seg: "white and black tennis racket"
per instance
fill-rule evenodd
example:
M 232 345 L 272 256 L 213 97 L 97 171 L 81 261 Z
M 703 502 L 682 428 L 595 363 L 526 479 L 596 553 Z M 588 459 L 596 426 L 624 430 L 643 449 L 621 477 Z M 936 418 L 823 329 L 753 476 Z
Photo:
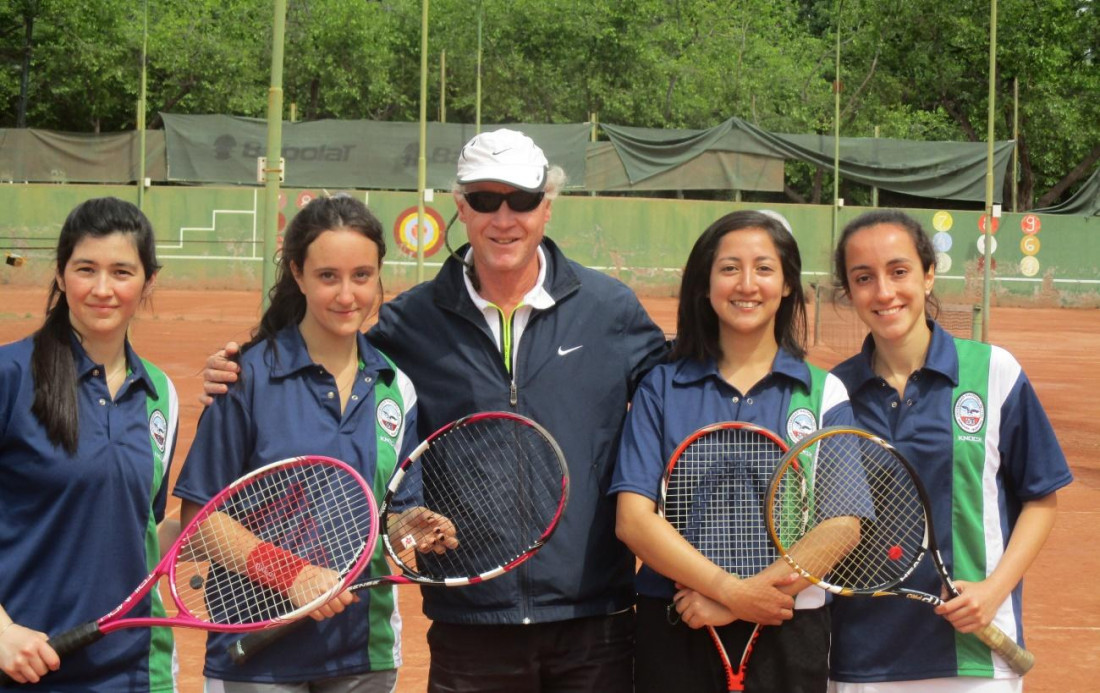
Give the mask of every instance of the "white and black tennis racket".
M 765 527 L 762 502 L 772 476 L 787 448 L 786 443 L 768 429 L 742 422 L 723 422 L 704 427 L 685 439 L 673 453 L 662 480 L 658 511 L 692 546 L 723 570 L 742 577 L 754 576 L 779 559 L 779 554 L 770 541 Z M 761 626 L 756 625 L 746 642 L 736 644 L 741 653 L 735 669 L 728 653 L 733 644 L 724 642 L 721 628 L 706 626 L 724 667 L 728 691 L 743 691 L 745 672 Z
M 204 505 L 154 569 L 117 608 L 97 620 L 73 628 L 49 639 L 49 644 L 61 657 L 89 645 L 115 630 L 132 627 L 181 626 L 216 631 L 255 631 L 299 619 L 333 598 L 357 577 L 372 553 L 378 536 L 378 513 L 373 496 L 361 475 L 344 463 L 327 457 L 307 456 L 283 460 L 254 471 L 232 483 Z M 124 617 L 165 575 L 178 612 L 175 617 Z M 12 678 L 0 671 L 0 686 L 13 682 Z
M 852 427 L 828 427 L 803 438 L 786 455 L 769 488 L 766 515 L 770 537 L 791 566 L 805 578 L 839 596 L 900 596 L 937 606 L 944 602 L 939 596 L 901 586 L 929 553 L 948 595 L 959 596 L 937 547 L 928 496 L 914 468 L 890 443 L 868 432 Z M 1025 674 L 1034 664 L 1034 656 L 992 623 L 974 634 L 1007 662 L 1014 672 Z M 807 526 L 804 539 L 784 529 L 791 524 Z
M 401 572 L 395 575 L 375 576 L 351 586 L 352 591 L 391 584 L 412 584 L 454 587 L 474 584 L 500 576 L 528 560 L 547 542 L 557 526 L 568 500 L 569 478 L 564 456 L 558 444 L 543 427 L 523 416 L 506 412 L 487 412 L 464 417 L 431 434 L 394 472 L 381 505 L 382 538 L 387 554 Z M 239 664 L 289 632 L 293 627 L 254 633 L 239 640 L 228 648 L 231 656 Z

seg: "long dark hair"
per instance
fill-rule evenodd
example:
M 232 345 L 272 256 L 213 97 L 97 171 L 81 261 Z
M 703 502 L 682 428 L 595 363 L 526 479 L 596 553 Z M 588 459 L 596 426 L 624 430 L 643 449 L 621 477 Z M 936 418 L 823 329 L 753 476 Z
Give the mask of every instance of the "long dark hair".
M 847 244 L 853 234 L 865 228 L 882 224 L 896 225 L 907 233 L 913 242 L 925 276 L 936 265 L 935 250 L 930 238 L 919 222 L 901 211 L 892 209 L 882 209 L 863 213 L 847 224 L 842 231 L 834 255 L 834 290 L 846 296 L 850 296 L 850 288 L 847 272 L 846 254 Z M 925 313 L 934 319 L 939 311 L 939 302 L 934 293 L 928 293 L 925 304 Z
M 34 334 L 31 364 L 34 386 L 34 399 L 31 411 L 44 427 L 50 440 L 70 454 L 76 453 L 79 436 L 76 370 L 71 348 L 72 328 L 67 300 L 55 277 L 51 282 L 43 326 Z M 76 206 L 69 214 L 62 226 L 56 248 L 56 276 L 62 276 L 76 246 L 87 237 L 100 238 L 116 233 L 129 234 L 133 240 L 148 283 L 160 268 L 156 259 L 154 231 L 147 217 L 132 203 L 113 197 L 89 199 Z
M 269 292 L 270 302 L 249 342 L 242 347 L 242 352 L 261 342 L 267 341 L 274 350 L 274 337 L 284 327 L 302 322 L 307 308 L 306 299 L 294 277 L 292 267 L 303 268 L 309 247 L 322 233 L 332 230 L 347 229 L 360 233 L 377 244 L 380 268 L 386 249 L 381 223 L 368 209 L 364 203 L 346 194 L 315 198 L 293 217 L 285 233 L 275 283 Z
M 807 329 L 804 294 L 801 282 L 801 258 L 797 244 L 793 237 L 775 217 L 755 211 L 738 211 L 723 216 L 706 229 L 693 246 L 684 269 L 680 291 L 677 322 L 677 337 L 671 355 L 671 359 L 690 358 L 701 362 L 709 359 L 719 360 L 722 354 L 719 338 L 718 318 L 709 300 L 710 277 L 717 250 L 722 238 L 728 233 L 751 228 L 765 229 L 774 244 L 779 256 L 785 284 L 790 293 L 782 298 L 775 320 L 775 338 L 779 346 L 798 358 L 804 358 Z

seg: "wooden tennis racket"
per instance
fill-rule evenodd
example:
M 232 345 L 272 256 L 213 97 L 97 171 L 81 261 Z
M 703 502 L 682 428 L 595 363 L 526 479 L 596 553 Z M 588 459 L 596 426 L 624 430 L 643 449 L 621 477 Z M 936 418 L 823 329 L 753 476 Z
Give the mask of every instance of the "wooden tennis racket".
M 900 596 L 937 606 L 945 602 L 938 596 L 902 586 L 926 555 L 930 555 L 948 596 L 960 594 L 947 570 L 936 542 L 928 494 L 912 466 L 893 446 L 878 436 L 853 427 L 828 427 L 805 437 L 785 455 L 770 485 L 765 510 L 769 534 L 777 549 L 797 572 L 819 586 L 841 596 Z M 974 634 L 1020 675 L 1033 667 L 1034 656 L 992 623 Z M 838 536 L 836 529 L 842 519 L 859 521 L 855 540 Z M 807 527 L 805 538 L 785 529 L 793 522 Z

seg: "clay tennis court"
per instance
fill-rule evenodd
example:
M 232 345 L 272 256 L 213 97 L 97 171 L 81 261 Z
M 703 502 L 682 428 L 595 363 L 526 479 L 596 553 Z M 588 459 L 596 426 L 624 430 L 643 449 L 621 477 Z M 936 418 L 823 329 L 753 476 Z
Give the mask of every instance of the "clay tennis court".
M 993 308 L 991 319 L 990 340 L 1009 349 L 1021 362 L 1034 383 L 1067 453 L 1077 480 L 1060 494 L 1060 514 L 1051 538 L 1029 572 L 1025 592 L 1025 620 L 1029 645 L 1038 662 L 1025 681 L 1029 693 L 1060 693 L 1095 690 L 1093 673 L 1100 664 L 1100 593 L 1094 584 L 1100 572 L 1100 553 L 1087 538 L 1100 532 L 1100 401 L 1094 395 L 1100 388 L 1100 372 L 1094 352 L 1100 333 L 1100 310 Z M 156 291 L 152 304 L 134 323 L 131 339 L 140 354 L 160 365 L 173 379 L 181 398 L 181 422 L 174 471 L 178 470 L 190 446 L 200 410 L 197 398 L 201 388 L 200 369 L 207 355 L 231 339 L 243 341 L 258 316 L 259 292 L 163 290 Z M 428 664 L 424 635 L 427 623 L 420 613 L 418 588 L 401 587 L 399 591 L 405 626 L 405 664 L 400 671 L 399 693 L 424 691 Z M 41 323 L 46 291 L 0 286 L 0 344 L 24 337 Z M 180 693 L 201 692 L 202 631 L 176 630 L 181 656 Z M 646 299 L 646 307 L 666 332 L 674 331 L 674 299 Z M 811 361 L 826 368 L 847 355 L 822 346 L 811 351 Z M 168 512 L 178 513 L 178 503 L 171 499 Z

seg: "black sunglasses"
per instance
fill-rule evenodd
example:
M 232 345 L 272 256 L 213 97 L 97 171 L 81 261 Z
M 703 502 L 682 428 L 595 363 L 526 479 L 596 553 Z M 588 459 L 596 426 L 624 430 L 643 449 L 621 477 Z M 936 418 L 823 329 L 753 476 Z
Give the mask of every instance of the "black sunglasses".
M 506 194 L 502 193 L 487 191 L 464 192 L 464 197 L 471 208 L 480 213 L 492 213 L 497 211 L 505 200 L 512 211 L 520 213 L 532 211 L 540 205 L 545 195 L 545 191 L 532 192 L 517 190 Z

